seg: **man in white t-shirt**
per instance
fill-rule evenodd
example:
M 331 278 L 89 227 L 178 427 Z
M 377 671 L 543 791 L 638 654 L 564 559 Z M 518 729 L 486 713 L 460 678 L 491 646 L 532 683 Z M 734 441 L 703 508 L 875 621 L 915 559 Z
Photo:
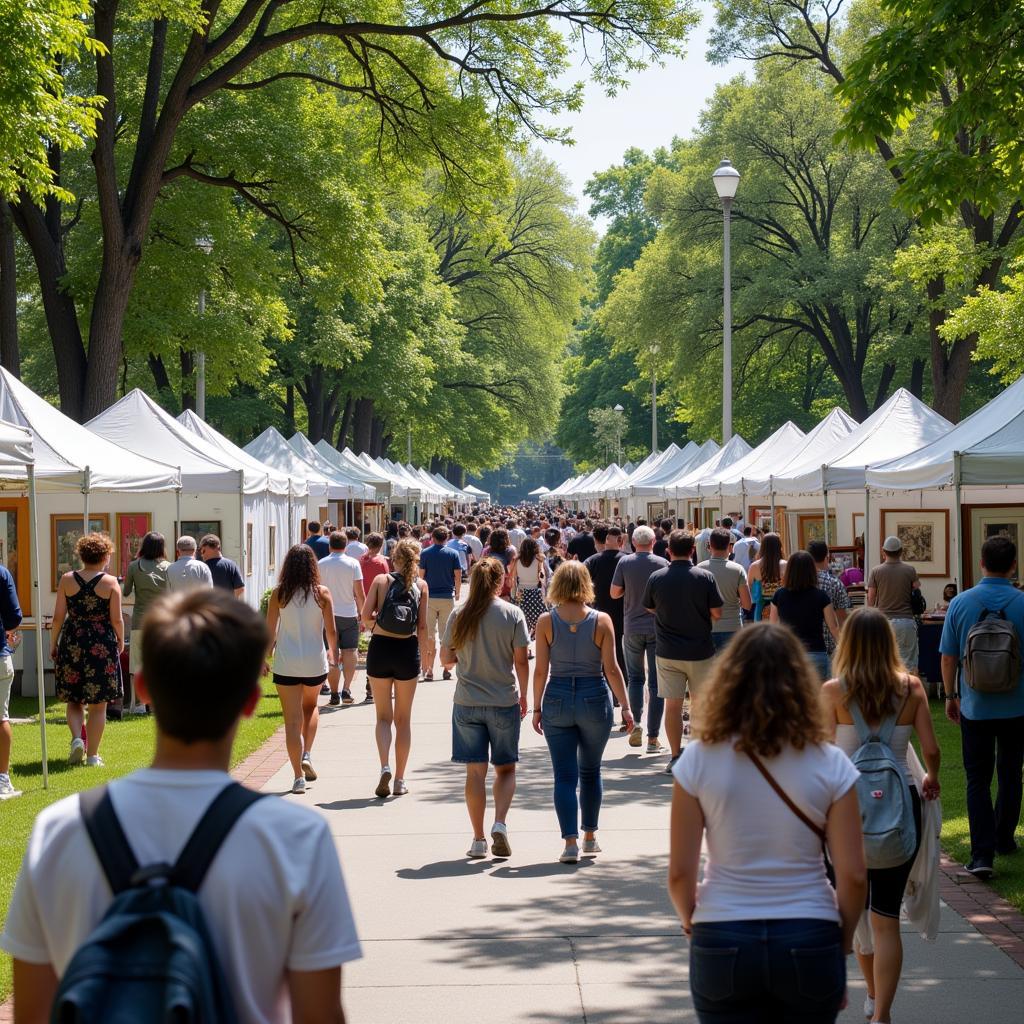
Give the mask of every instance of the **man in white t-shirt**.
M 251 805 L 232 828 L 215 857 L 197 896 L 238 1017 L 249 1024 L 342 1023 L 341 965 L 362 956 L 334 842 L 325 818 L 290 801 L 267 796 Z M 261 697 L 259 681 L 269 640 L 264 622 L 255 611 L 222 590 L 193 590 L 160 600 L 148 612 L 142 640 L 142 668 L 134 677 L 140 699 L 152 705 L 158 731 L 153 765 L 109 784 L 109 796 L 139 865 L 175 862 L 207 807 L 232 782 L 228 772 L 233 741 L 241 718 L 251 716 Z M 11 902 L 0 946 L 14 957 L 15 1020 L 27 1022 L 48 1021 L 59 977 L 111 905 L 111 892 L 83 823 L 77 794 L 45 808 L 37 818 Z
M 348 553 L 352 545 L 345 533 L 334 531 L 329 538 L 330 554 L 318 562 L 322 584 L 331 591 L 340 653 L 341 669 L 336 664 L 328 668 L 328 679 L 330 692 L 329 705 L 354 704 L 351 688 L 357 665 L 360 619 L 365 596 L 360 562 Z M 339 696 L 339 682 L 342 690 Z
M 367 553 L 368 549 L 367 545 L 361 541 L 361 531 L 356 527 L 349 527 L 343 532 L 347 539 L 347 545 L 346 554 L 350 557 L 358 561 Z

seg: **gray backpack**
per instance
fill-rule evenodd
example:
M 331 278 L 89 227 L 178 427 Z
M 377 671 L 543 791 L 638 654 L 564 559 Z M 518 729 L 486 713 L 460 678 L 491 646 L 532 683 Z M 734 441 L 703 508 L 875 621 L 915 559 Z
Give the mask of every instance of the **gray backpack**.
M 1006 617 L 1005 610 L 984 609 L 977 622 L 968 631 L 963 664 L 963 675 L 968 685 L 976 692 L 990 694 L 1003 694 L 1014 691 L 1020 682 L 1021 666 L 1020 642 L 1015 627 Z
M 875 730 L 868 726 L 858 706 L 852 701 L 848 708 L 861 744 L 850 759 L 860 773 L 856 788 L 861 814 L 864 846 L 867 868 L 884 869 L 904 864 L 913 857 L 917 844 L 917 838 L 912 799 L 907 781 L 889 745 L 905 700 L 899 711 L 886 717 Z

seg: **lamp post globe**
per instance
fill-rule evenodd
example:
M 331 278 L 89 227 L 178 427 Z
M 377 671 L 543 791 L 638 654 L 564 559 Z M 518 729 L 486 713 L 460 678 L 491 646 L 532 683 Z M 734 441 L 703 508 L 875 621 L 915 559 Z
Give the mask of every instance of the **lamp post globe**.
M 621 465 L 622 459 L 622 437 L 623 427 L 622 418 L 625 411 L 621 404 L 617 404 L 613 407 L 613 411 L 619 416 L 617 434 L 617 464 Z
M 730 240 L 731 228 L 731 207 L 738 189 L 740 174 L 728 159 L 723 159 L 712 175 L 712 180 L 723 207 L 723 417 L 722 444 L 726 443 L 732 434 L 732 361 Z

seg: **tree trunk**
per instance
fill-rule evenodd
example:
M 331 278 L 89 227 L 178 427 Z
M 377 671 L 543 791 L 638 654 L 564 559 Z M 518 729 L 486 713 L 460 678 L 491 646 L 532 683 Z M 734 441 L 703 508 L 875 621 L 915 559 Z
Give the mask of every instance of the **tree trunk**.
M 0 197 L 0 364 L 14 376 L 20 378 L 20 354 L 17 318 L 17 292 L 14 224 L 8 202 Z
M 351 394 L 347 394 L 345 403 L 337 436 L 336 448 L 340 451 L 347 446 L 349 434 L 351 428 L 354 408 L 354 401 Z
M 174 398 L 174 391 L 165 365 L 161 356 L 151 353 L 146 360 L 152 373 L 158 394 L 167 402 Z
M 371 420 L 371 432 L 370 449 L 372 458 L 379 458 L 382 453 L 382 444 L 384 429 L 384 421 L 378 417 L 373 416 Z
M 288 384 L 286 388 L 284 413 L 285 417 L 284 425 L 287 438 L 291 436 L 295 433 L 296 428 L 295 423 L 295 389 L 293 384 Z
M 939 277 L 927 283 L 927 294 L 932 307 L 929 312 L 929 331 L 931 354 L 933 397 L 932 408 L 955 424 L 961 417 L 961 403 L 971 366 L 971 356 L 977 344 L 976 334 L 949 344 L 939 336 L 939 330 L 946 318 L 946 313 L 937 306 L 945 291 L 944 277 Z
M 439 456 L 435 455 L 431 457 L 429 469 L 431 473 L 440 473 L 444 464 L 442 458 Z
M 189 410 L 195 411 L 196 406 L 195 397 L 195 370 L 193 353 L 181 347 L 179 353 L 181 372 L 181 405 L 182 411 Z
M 911 374 L 908 388 L 914 396 L 919 399 L 923 399 L 923 384 L 926 361 L 921 358 L 914 358 L 912 365 Z
M 355 402 L 353 443 L 356 453 L 371 452 L 372 428 L 374 398 L 360 398 Z
M 381 455 L 389 456 L 393 439 L 393 433 L 388 433 L 383 438 L 381 444 Z
M 314 443 L 323 436 L 323 375 L 322 368 L 313 365 L 310 373 L 304 377 L 305 388 L 299 390 L 307 411 L 307 436 Z
M 123 323 L 141 253 L 140 249 L 130 256 L 118 253 L 104 259 L 90 320 L 88 353 L 82 403 L 82 415 L 85 420 L 91 419 L 113 404 L 116 399 L 117 373 L 123 352 Z
M 888 362 L 883 366 L 877 388 L 873 407 L 873 411 L 878 409 L 885 402 L 888 397 L 890 388 L 896 371 L 896 364 L 892 362 Z

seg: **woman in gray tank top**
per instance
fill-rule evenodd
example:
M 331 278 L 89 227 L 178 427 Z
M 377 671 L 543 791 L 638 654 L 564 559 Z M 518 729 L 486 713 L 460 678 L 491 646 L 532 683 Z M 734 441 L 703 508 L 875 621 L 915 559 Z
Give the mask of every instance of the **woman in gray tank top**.
M 621 671 L 616 660 L 614 629 L 609 615 L 586 606 L 595 599 L 590 574 L 581 562 L 564 562 L 556 571 L 547 595 L 553 610 L 541 616 L 536 629 L 537 648 L 534 677 L 533 727 L 548 743 L 554 775 L 554 804 L 565 846 L 558 860 L 564 863 L 577 863 L 580 855 L 579 833 L 581 823 L 584 834 L 582 854 L 600 853 L 596 837 L 602 796 L 601 761 L 614 719 L 609 685 L 622 707 L 623 719 L 630 731 L 633 725 Z

